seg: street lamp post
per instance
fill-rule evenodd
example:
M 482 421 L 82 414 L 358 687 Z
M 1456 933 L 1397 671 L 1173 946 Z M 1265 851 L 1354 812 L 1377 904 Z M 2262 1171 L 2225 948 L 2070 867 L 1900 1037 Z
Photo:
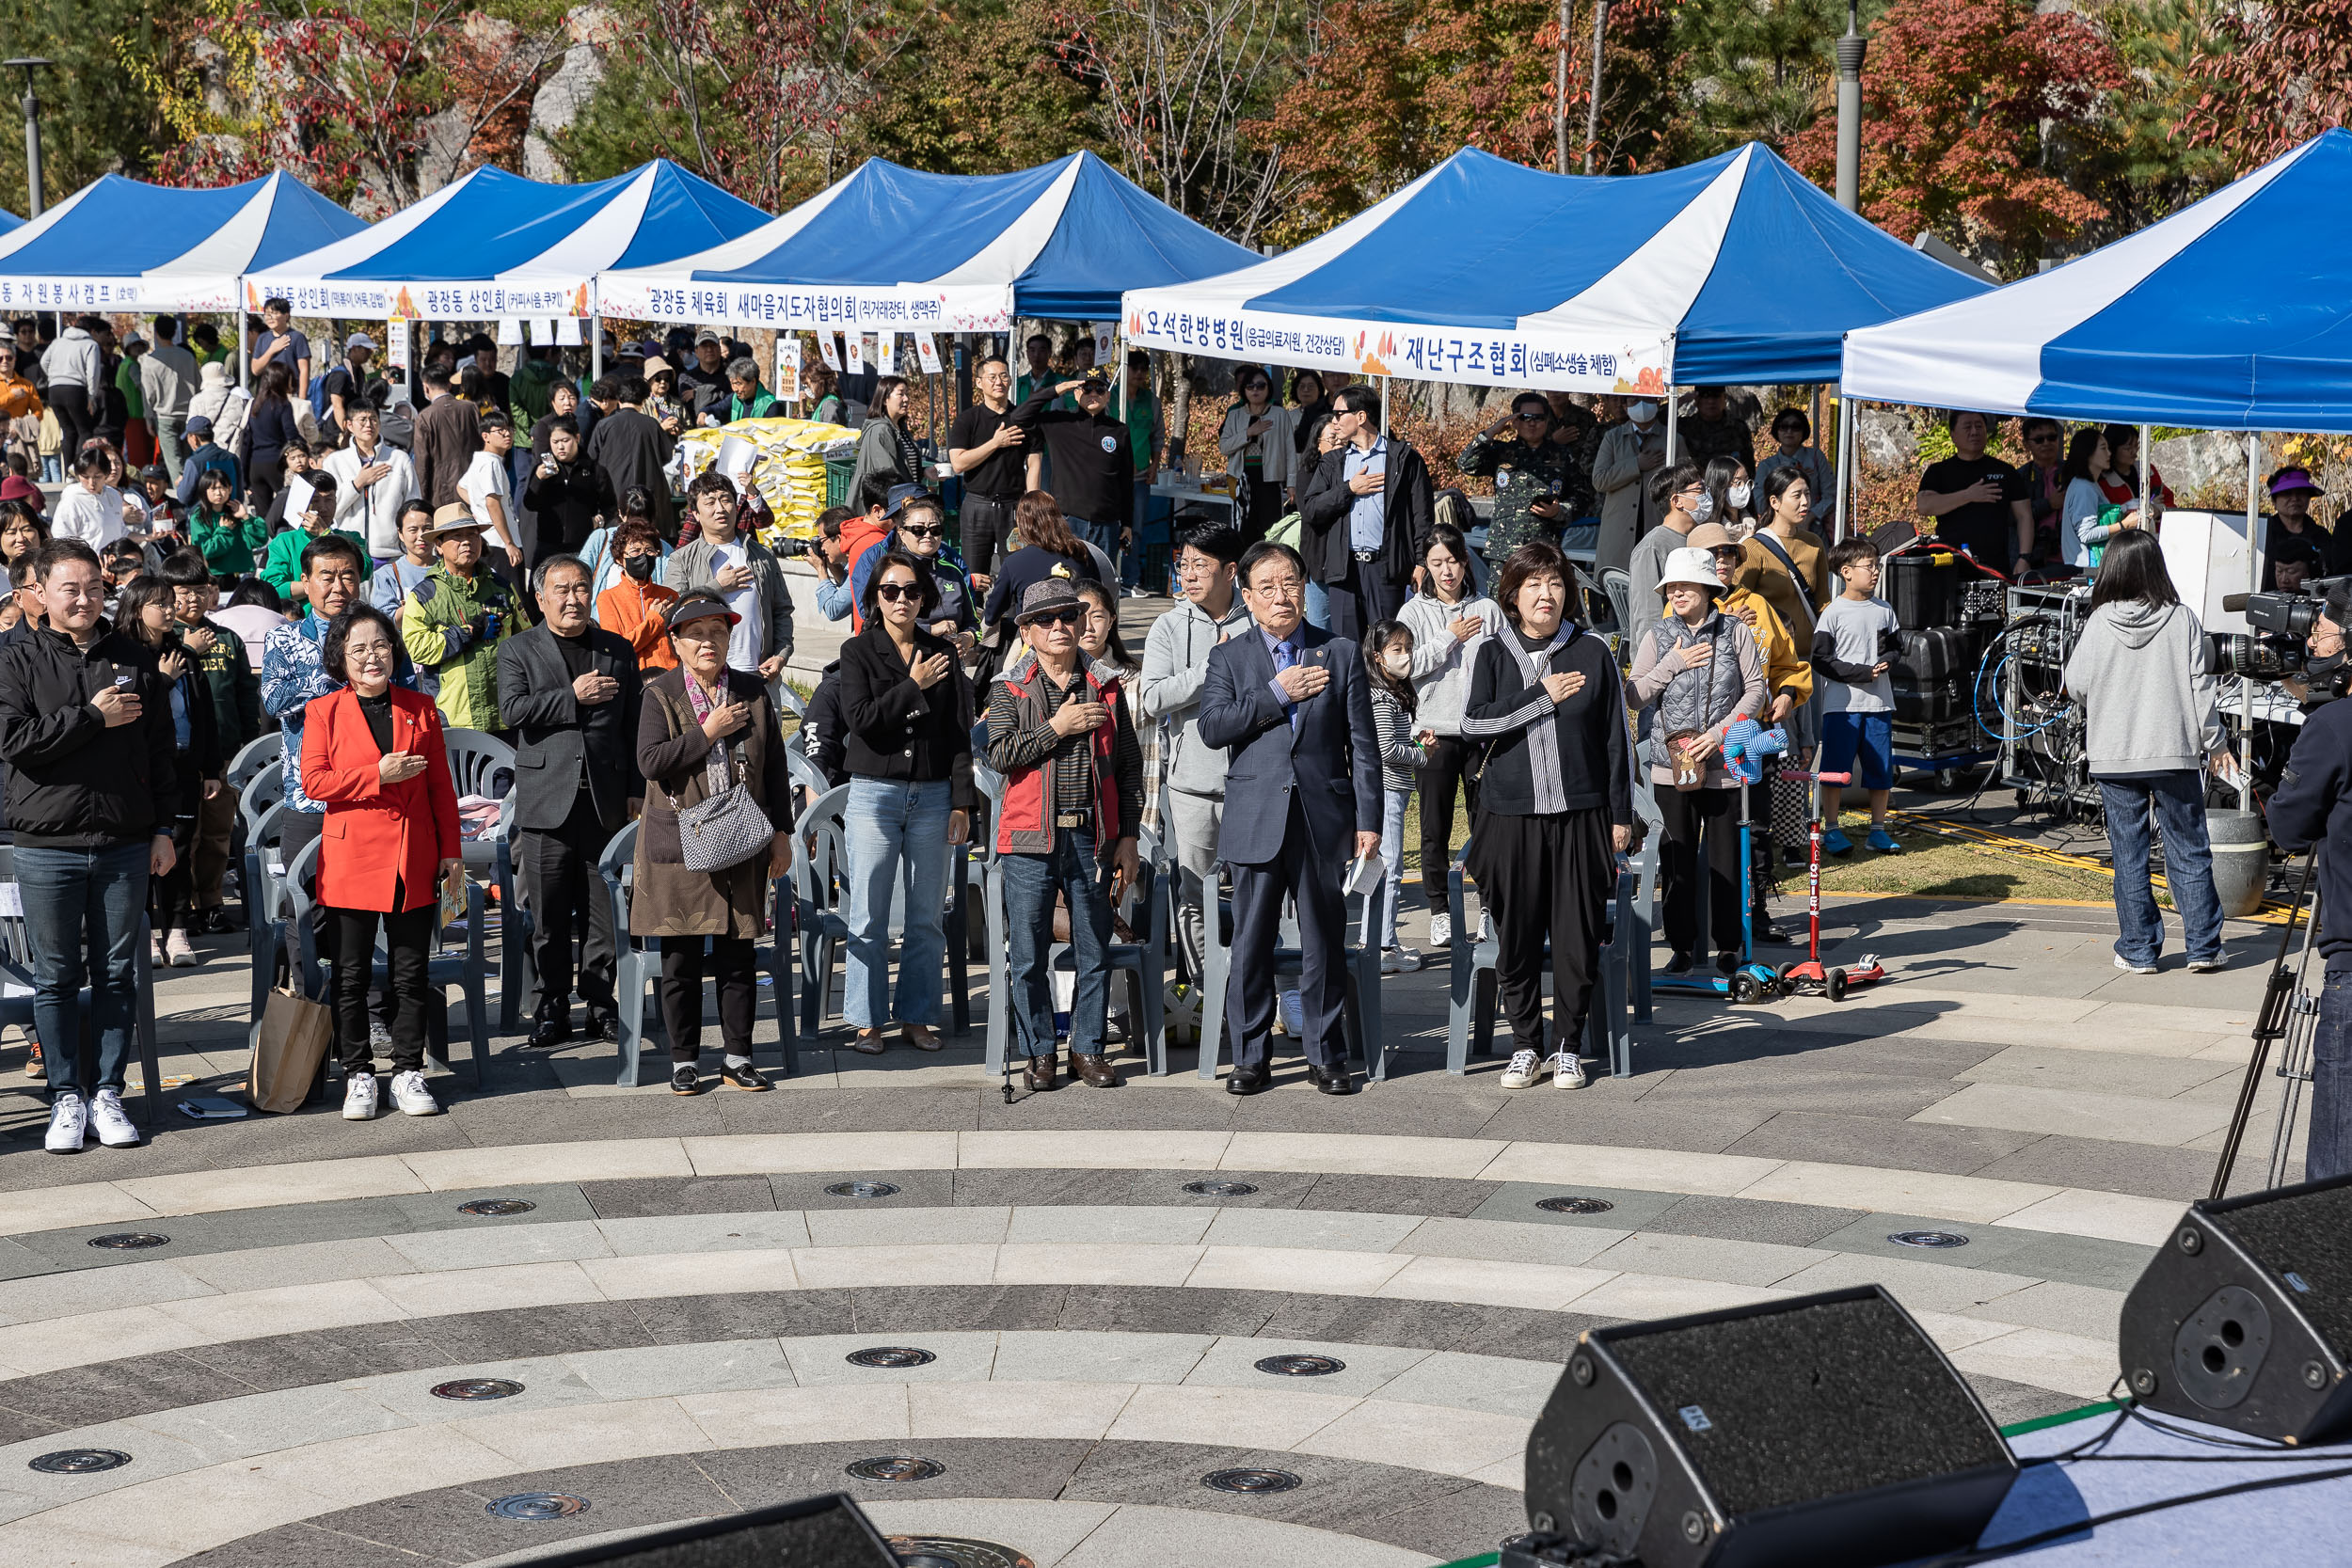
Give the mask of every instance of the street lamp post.
M 39 217 L 44 209 L 39 113 L 40 106 L 35 88 L 35 71 L 54 64 L 51 60 L 40 57 L 14 57 L 0 63 L 6 67 L 23 69 L 26 87 L 22 102 L 25 126 L 26 172 L 28 190 L 27 219 Z
M 1860 138 L 1863 109 L 1861 75 L 1868 41 L 1859 32 L 1858 0 L 1848 0 L 1849 24 L 1846 34 L 1836 41 L 1837 136 L 1836 143 L 1836 196 L 1838 203 L 1851 212 L 1858 212 Z

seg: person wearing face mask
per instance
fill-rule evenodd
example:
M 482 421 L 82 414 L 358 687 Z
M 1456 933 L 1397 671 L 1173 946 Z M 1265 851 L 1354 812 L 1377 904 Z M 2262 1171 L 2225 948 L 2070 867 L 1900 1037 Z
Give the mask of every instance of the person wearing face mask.
M 1696 467 L 1685 461 L 1653 473 L 1648 481 L 1651 507 L 1658 515 L 1658 523 L 1632 546 L 1628 566 L 1630 578 L 1629 603 L 1637 618 L 1645 618 L 1646 607 L 1655 602 L 1668 555 L 1685 545 L 1691 529 L 1713 517 L 1714 501 Z
M 1711 502 L 1709 520 L 1724 529 L 1736 541 L 1747 538 L 1754 531 L 1755 521 L 1751 506 L 1755 491 L 1745 467 L 1736 459 L 1720 456 L 1706 460 L 1702 477 Z
M 629 642 L 643 671 L 653 672 L 674 668 L 676 657 L 665 626 L 669 607 L 678 599 L 677 592 L 655 580 L 664 545 L 649 519 L 641 516 L 628 519 L 620 526 L 612 547 L 620 568 L 620 578 L 597 596 L 595 614 L 597 625 Z
M 1371 626 L 1364 642 L 1364 657 L 1383 781 L 1383 821 L 1380 851 L 1384 864 L 1380 909 L 1376 920 L 1381 941 L 1381 971 L 1384 974 L 1418 971 L 1423 962 L 1421 953 L 1399 945 L 1396 921 L 1401 901 L 1404 816 L 1412 800 L 1417 770 L 1424 759 L 1415 730 L 1417 698 L 1411 679 L 1415 647 L 1414 632 L 1399 621 L 1381 621 Z
M 1599 441 L 1592 463 L 1592 483 L 1600 497 L 1601 521 L 1597 564 L 1601 569 L 1627 569 L 1637 540 L 1657 525 L 1663 512 L 1662 500 L 1653 496 L 1650 479 L 1666 462 L 1666 435 L 1661 404 L 1646 396 L 1626 404 L 1626 420 L 1606 429 Z M 1647 603 L 1637 592 L 1633 603 Z
M 1460 530 L 1441 523 L 1433 527 L 1420 591 L 1406 604 L 1398 618 L 1415 635 L 1410 672 L 1416 695 L 1415 737 L 1424 758 L 1417 775 L 1421 796 L 1421 863 L 1425 869 L 1450 863 L 1457 791 L 1465 799 L 1470 820 L 1478 818 L 1477 750 L 1462 734 L 1463 703 L 1479 639 L 1495 635 L 1505 623 L 1494 600 L 1478 595 L 1470 577 L 1470 548 Z M 1430 945 L 1443 948 L 1453 940 L 1445 878 L 1425 874 L 1422 882 L 1430 911 Z

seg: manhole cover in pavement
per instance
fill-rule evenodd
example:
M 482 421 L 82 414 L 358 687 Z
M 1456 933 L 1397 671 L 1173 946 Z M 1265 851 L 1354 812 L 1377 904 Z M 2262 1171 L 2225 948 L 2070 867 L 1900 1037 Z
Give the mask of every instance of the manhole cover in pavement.
M 478 1217 L 504 1217 L 532 1212 L 537 1205 L 527 1200 L 514 1199 L 486 1199 L 469 1202 L 459 1205 L 457 1212 Z
M 893 1455 L 873 1457 L 854 1462 L 846 1466 L 847 1473 L 859 1479 L 889 1482 L 914 1482 L 931 1479 L 945 1473 L 946 1467 L 937 1462 L 914 1456 Z
M 994 1543 L 963 1538 L 894 1535 L 885 1538 L 885 1544 L 904 1568 L 1036 1568 L 1032 1560 L 1016 1549 Z
M 91 1237 L 87 1243 L 90 1246 L 112 1250 L 133 1250 L 149 1248 L 167 1244 L 170 1237 L 159 1233 L 142 1232 L 125 1232 Z
M 1336 1358 L 1316 1354 L 1277 1354 L 1261 1359 L 1254 1363 L 1256 1370 L 1268 1374 L 1291 1377 L 1311 1377 L 1328 1375 L 1344 1370 L 1345 1364 Z
M 1911 1230 L 1892 1233 L 1887 1238 L 1890 1243 L 1909 1247 L 1928 1249 L 1951 1249 L 1970 1244 L 1967 1236 L 1950 1232 L 1932 1230 Z
M 1535 1206 L 1548 1212 L 1577 1214 L 1597 1214 L 1612 1212 L 1615 1206 L 1611 1201 L 1595 1197 L 1576 1196 L 1563 1196 L 1538 1200 Z
M 1184 1183 L 1184 1191 L 1198 1196 L 1244 1196 L 1255 1194 L 1259 1189 L 1252 1184 L 1244 1181 L 1222 1180 L 1203 1180 Z
M 97 1449 L 81 1449 L 54 1451 L 31 1459 L 28 1467 L 40 1472 L 66 1475 L 88 1474 L 110 1470 L 132 1463 L 132 1456 L 119 1450 Z
M 588 1511 L 591 1505 L 586 1498 L 574 1495 L 556 1493 L 524 1493 L 499 1497 L 488 1504 L 485 1511 L 494 1517 L 529 1521 L 545 1521 L 573 1517 Z
M 885 1181 L 850 1180 L 828 1185 L 823 1191 L 828 1195 L 840 1197 L 869 1199 L 885 1197 L 898 1194 L 901 1188 Z
M 884 1346 L 863 1349 L 850 1353 L 844 1357 L 848 1363 L 861 1367 L 890 1369 L 919 1367 L 936 1361 L 934 1354 L 915 1347 Z
M 1301 1485 L 1301 1478 L 1295 1473 L 1270 1468 L 1243 1467 L 1214 1471 L 1202 1477 L 1202 1484 L 1208 1488 L 1229 1493 L 1253 1495 L 1285 1492 Z
M 495 1378 L 475 1378 L 445 1382 L 432 1387 L 430 1391 L 437 1398 L 454 1401 L 494 1401 L 516 1396 L 524 1391 L 524 1386 L 516 1381 Z

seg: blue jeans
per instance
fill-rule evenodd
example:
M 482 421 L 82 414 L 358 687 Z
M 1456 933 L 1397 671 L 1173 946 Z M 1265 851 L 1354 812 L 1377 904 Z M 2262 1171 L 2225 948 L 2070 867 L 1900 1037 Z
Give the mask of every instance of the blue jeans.
M 1306 584 L 1304 618 L 1307 623 L 1320 630 L 1329 630 L 1329 603 L 1328 591 L 1320 583 L 1310 578 Z
M 1099 523 L 1071 515 L 1066 519 L 1073 533 L 1079 540 L 1098 547 L 1117 569 L 1121 562 L 1120 525 L 1114 523 Z
M 951 855 L 946 833 L 952 806 L 949 782 L 909 783 L 859 776 L 851 779 L 844 816 L 851 896 L 844 997 L 845 1018 L 856 1029 L 879 1028 L 892 1021 L 929 1027 L 938 1024 L 945 953 L 944 907 Z M 890 1006 L 887 952 L 893 898 L 903 883 L 896 1011 Z
M 1009 935 L 1008 999 L 1015 1046 L 1029 1058 L 1049 1055 L 1055 1051 L 1056 1030 L 1047 971 L 1051 946 L 1055 891 L 1061 890 L 1069 909 L 1074 980 L 1068 1042 L 1073 1054 L 1100 1054 L 1104 1048 L 1109 971 L 1107 949 L 1113 935 L 1104 867 L 1099 866 L 1089 830 L 1056 831 L 1054 850 L 1048 854 L 1005 854 L 1000 856 Z
M 1397 923 L 1401 896 L 1404 816 L 1413 798 L 1412 790 L 1385 789 L 1380 850 L 1385 865 L 1382 903 L 1376 927 L 1383 950 L 1398 946 Z
M 2169 890 L 2185 927 L 2187 956 L 2193 961 L 2220 957 L 2222 915 L 2213 879 L 2201 775 L 2190 769 L 2128 779 L 2099 779 L 2111 850 L 2121 934 L 2114 947 L 2118 955 L 2133 965 L 2154 965 L 2161 952 L 2166 930 L 2150 885 L 2150 810 L 2153 806 L 2163 837 Z
M 2306 1153 L 2305 1180 L 2315 1180 L 2352 1173 L 2352 1093 L 2347 1093 L 2346 1073 L 2352 1067 L 2352 971 L 2330 970 L 2326 974 L 2313 1038 L 2309 1136 Z
M 51 1090 L 89 1097 L 93 1090 L 124 1087 L 136 1009 L 135 965 L 137 940 L 147 906 L 151 846 L 143 840 L 94 850 L 18 847 L 13 859 L 33 957 L 36 1030 L 44 1044 Z M 87 980 L 97 1052 L 98 1084 L 82 1082 L 80 994 Z

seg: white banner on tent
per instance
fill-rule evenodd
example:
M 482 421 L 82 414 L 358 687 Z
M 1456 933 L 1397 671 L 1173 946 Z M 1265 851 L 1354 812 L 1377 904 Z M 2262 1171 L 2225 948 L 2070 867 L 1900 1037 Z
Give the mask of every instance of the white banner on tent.
M 626 272 L 612 272 L 597 278 L 598 307 L 606 316 L 691 325 L 707 323 L 787 329 L 838 330 L 882 327 L 956 331 L 1006 329 L 1012 322 L 1010 291 L 1003 285 L 782 286 L 660 281 Z
M 835 334 L 830 330 L 817 332 L 817 338 L 822 361 L 825 366 L 837 372 L 843 367 Z
M 1426 380 L 1566 390 L 1663 393 L 1672 381 L 1671 342 L 1611 341 L 1597 329 L 1590 338 L 1555 331 L 1490 331 L 1260 311 L 1198 309 L 1179 288 L 1133 293 L 1126 296 L 1126 336 L 1134 346 Z
M 923 330 L 913 333 L 919 367 L 925 374 L 940 373 L 943 368 L 933 334 Z
M 9 309 L 123 310 L 135 309 L 142 304 L 140 279 L 135 277 L 111 279 L 0 277 L 0 308 Z
M 246 277 L 252 298 L 286 297 L 293 303 L 294 314 L 304 316 L 368 316 L 432 320 L 476 320 L 507 317 L 586 316 L 593 307 L 587 278 L 532 280 L 528 282 L 398 283 L 273 277 L 252 273 Z

